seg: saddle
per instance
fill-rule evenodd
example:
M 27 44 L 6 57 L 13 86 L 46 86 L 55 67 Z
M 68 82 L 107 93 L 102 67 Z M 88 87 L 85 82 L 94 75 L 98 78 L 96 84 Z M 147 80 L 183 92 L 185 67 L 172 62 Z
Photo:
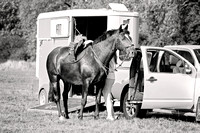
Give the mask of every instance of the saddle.
M 71 63 L 75 63 L 82 59 L 84 57 L 85 53 L 85 51 L 84 51 L 87 47 L 93 43 L 93 41 L 91 40 L 87 40 L 83 39 L 81 40 L 77 43 L 73 42 L 71 42 L 69 46 L 70 48 L 69 55 L 67 57 L 68 62 Z

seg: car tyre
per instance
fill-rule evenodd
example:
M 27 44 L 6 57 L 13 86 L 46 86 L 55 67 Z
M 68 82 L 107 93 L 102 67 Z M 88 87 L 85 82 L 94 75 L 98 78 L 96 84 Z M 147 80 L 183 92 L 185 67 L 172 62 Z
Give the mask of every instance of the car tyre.
M 197 102 L 196 109 L 196 116 L 195 119 L 196 117 L 196 122 L 198 122 L 199 124 L 200 120 L 200 97 L 199 97 Z
M 135 117 L 142 118 L 146 116 L 147 110 L 141 109 L 141 104 L 130 104 L 127 102 L 128 96 L 128 92 L 126 92 L 126 94 L 124 96 L 122 100 L 123 100 L 122 103 L 122 108 L 124 115 L 126 119 L 133 119 Z
M 42 105 L 46 104 L 48 102 L 47 98 L 47 94 L 45 90 L 46 89 L 41 89 L 39 93 L 39 104 Z

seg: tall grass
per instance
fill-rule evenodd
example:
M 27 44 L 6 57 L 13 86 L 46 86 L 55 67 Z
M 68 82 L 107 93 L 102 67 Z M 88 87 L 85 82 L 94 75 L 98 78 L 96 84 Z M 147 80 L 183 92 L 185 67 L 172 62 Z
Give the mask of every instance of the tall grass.
M 38 80 L 35 76 L 35 71 L 33 67 L 25 70 L 23 69 L 14 69 L 15 67 L 7 65 L 11 67 L 7 67 L 3 70 L 0 70 L 0 133 L 64 133 L 75 133 L 90 132 L 105 133 L 103 132 L 113 133 L 120 132 L 124 133 L 152 132 L 158 132 L 156 133 L 165 132 L 180 132 L 178 133 L 187 132 L 200 132 L 200 125 L 194 122 L 194 120 L 187 117 L 180 118 L 179 116 L 174 116 L 150 114 L 145 119 L 140 119 L 126 120 L 122 114 L 116 111 L 115 114 L 119 114 L 119 119 L 113 122 L 106 120 L 106 112 L 104 111 L 100 112 L 100 120 L 93 120 L 93 111 L 89 111 L 85 112 L 83 120 L 78 120 L 77 113 L 70 113 L 70 119 L 63 122 L 59 121 L 58 116 L 54 113 L 47 113 L 28 111 L 29 108 L 38 105 L 37 94 L 38 84 Z M 20 66 L 26 68 L 25 66 Z
M 15 69 L 19 70 L 23 70 L 34 69 L 35 67 L 35 62 L 31 62 L 21 61 L 9 60 L 5 62 L 0 64 L 0 70 L 7 70 L 14 69 L 17 70 Z

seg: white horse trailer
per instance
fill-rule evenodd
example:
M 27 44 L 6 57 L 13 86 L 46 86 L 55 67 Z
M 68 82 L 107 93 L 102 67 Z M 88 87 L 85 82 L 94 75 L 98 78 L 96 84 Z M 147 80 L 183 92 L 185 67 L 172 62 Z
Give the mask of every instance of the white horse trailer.
M 88 40 L 93 40 L 102 35 L 105 31 L 119 28 L 119 26 L 125 22 L 129 21 L 128 28 L 130 32 L 130 36 L 132 37 L 133 43 L 137 48 L 138 44 L 138 40 L 139 18 L 139 14 L 136 12 L 129 12 L 125 6 L 121 4 L 115 4 L 113 3 L 108 5 L 112 8 L 110 9 L 76 9 L 60 11 L 51 12 L 43 13 L 39 14 L 37 21 L 37 44 L 36 71 L 36 75 L 39 79 L 39 92 L 38 90 L 40 104 L 44 104 L 48 102 L 47 97 L 47 93 L 49 89 L 49 79 L 47 74 L 46 65 L 46 60 L 49 53 L 55 48 L 61 46 L 67 46 L 74 41 L 75 37 L 80 34 L 87 37 Z M 118 77 L 124 78 L 128 78 L 130 62 L 128 61 L 123 63 L 121 67 L 123 71 L 126 70 L 125 75 L 124 74 Z M 118 63 L 122 62 L 119 58 Z M 120 74 L 120 71 L 116 72 Z

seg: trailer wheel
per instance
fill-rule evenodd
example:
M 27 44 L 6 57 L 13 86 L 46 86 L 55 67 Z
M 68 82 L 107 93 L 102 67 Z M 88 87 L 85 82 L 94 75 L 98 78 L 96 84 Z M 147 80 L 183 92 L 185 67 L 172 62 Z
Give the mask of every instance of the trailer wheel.
M 123 106 L 122 104 L 122 109 L 126 119 L 134 119 L 132 118 L 137 117 L 142 118 L 146 116 L 147 110 L 145 110 L 141 109 L 141 104 L 130 104 L 127 102 L 128 96 L 128 92 L 126 92 L 126 93 L 122 100 L 123 100 L 122 102 Z
M 45 90 L 46 89 L 41 89 L 39 93 L 39 104 L 42 105 L 46 104 L 48 102 L 47 98 L 47 94 Z

